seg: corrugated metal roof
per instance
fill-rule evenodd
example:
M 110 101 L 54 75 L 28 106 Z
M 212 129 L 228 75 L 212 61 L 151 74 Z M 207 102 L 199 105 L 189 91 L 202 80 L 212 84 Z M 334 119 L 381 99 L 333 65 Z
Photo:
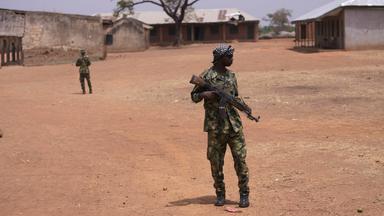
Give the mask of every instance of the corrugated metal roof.
M 323 6 L 313 10 L 293 20 L 292 22 L 311 20 L 320 18 L 325 15 L 331 12 L 341 8 L 343 7 L 356 6 L 366 7 L 379 6 L 384 6 L 384 0 L 335 0 Z
M 228 22 L 232 15 L 236 17 L 239 13 L 245 17 L 245 21 L 258 21 L 260 20 L 247 13 L 239 10 L 235 8 L 227 8 L 225 9 L 195 9 L 191 14 L 187 14 L 183 22 L 186 23 L 211 23 L 224 22 Z M 137 19 L 143 22 L 151 25 L 156 24 L 162 24 L 175 23 L 165 12 L 161 11 L 135 11 L 134 15 L 129 15 L 126 17 L 132 17 Z M 112 13 L 101 13 L 95 15 L 103 17 L 101 18 L 113 19 Z

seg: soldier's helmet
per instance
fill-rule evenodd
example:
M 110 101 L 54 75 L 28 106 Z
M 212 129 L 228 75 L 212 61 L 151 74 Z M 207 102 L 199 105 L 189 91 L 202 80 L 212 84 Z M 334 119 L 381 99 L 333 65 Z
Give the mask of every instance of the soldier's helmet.
M 86 53 L 87 52 L 83 49 L 81 49 L 80 52 L 81 55 L 85 55 Z

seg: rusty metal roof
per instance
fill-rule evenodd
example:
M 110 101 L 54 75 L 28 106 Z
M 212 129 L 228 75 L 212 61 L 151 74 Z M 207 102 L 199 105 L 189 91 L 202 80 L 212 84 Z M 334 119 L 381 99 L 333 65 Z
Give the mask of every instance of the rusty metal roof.
M 191 13 L 187 13 L 183 22 L 184 23 L 207 23 L 228 22 L 231 17 L 237 18 L 241 14 L 245 19 L 245 21 L 258 21 L 260 20 L 247 13 L 239 10 L 235 8 L 228 8 L 224 9 L 194 9 Z M 137 19 L 143 22 L 151 25 L 156 24 L 164 24 L 175 23 L 165 12 L 161 11 L 135 11 L 134 15 L 128 15 L 128 17 L 132 17 Z M 102 13 L 100 14 L 96 14 L 96 16 L 100 16 L 103 18 L 111 19 L 112 15 L 111 13 Z

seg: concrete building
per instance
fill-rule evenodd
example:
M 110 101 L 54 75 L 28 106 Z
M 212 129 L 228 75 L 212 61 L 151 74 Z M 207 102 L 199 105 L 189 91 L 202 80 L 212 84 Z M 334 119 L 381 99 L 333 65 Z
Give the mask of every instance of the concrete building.
M 196 9 L 191 12 L 187 13 L 182 25 L 182 37 L 184 43 L 207 42 L 220 42 L 236 40 L 239 41 L 257 41 L 258 37 L 258 28 L 259 20 L 243 11 L 239 11 L 238 9 Z M 164 11 L 138 11 L 131 15 L 130 16 L 152 26 L 153 28 L 150 32 L 150 41 L 151 45 L 168 45 L 174 43 L 176 36 L 176 32 L 174 22 Z M 111 14 L 101 14 L 101 16 L 111 16 Z
M 136 19 L 132 18 L 122 17 L 118 19 L 112 16 L 110 17 L 103 17 L 103 26 L 105 31 L 106 37 L 105 44 L 108 52 L 127 52 L 142 51 L 148 49 L 150 45 L 149 38 L 150 30 L 152 27 Z
M 336 0 L 295 19 L 293 22 L 296 26 L 296 47 L 311 47 L 331 49 L 359 49 L 384 48 L 384 0 Z
M 91 59 L 100 59 L 105 57 L 104 41 L 105 37 L 100 17 L 54 13 L 44 12 L 21 11 L 4 9 L 0 9 L 0 45 L 1 65 L 21 64 L 28 65 L 39 65 L 72 62 L 79 54 L 79 49 L 86 49 Z

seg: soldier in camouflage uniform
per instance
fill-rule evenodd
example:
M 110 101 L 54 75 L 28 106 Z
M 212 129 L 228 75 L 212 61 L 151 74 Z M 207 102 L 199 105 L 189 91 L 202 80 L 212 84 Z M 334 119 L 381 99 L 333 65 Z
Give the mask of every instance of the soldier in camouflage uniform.
M 204 125 L 204 131 L 208 133 L 208 140 L 207 157 L 211 165 L 211 170 L 217 197 L 215 205 L 220 206 L 224 205 L 225 201 L 225 189 L 223 169 L 225 152 L 228 143 L 234 160 L 234 165 L 238 178 L 238 184 L 240 195 L 240 199 L 239 206 L 244 208 L 249 206 L 249 198 L 248 200 L 249 190 L 248 183 L 249 179 L 248 168 L 246 164 L 246 146 L 242 128 L 242 123 L 239 115 L 236 109 L 228 103 L 225 108 L 226 112 L 226 117 L 222 118 L 219 113 L 219 101 L 215 92 L 210 91 L 206 91 L 200 87 L 196 86 L 191 93 L 192 102 L 198 103 L 204 99 L 205 116 Z M 232 65 L 234 49 L 230 45 L 222 44 L 217 47 L 213 52 L 214 58 L 212 67 L 202 73 L 200 76 L 209 84 L 224 91 L 240 100 L 238 96 L 238 88 L 235 73 L 226 68 Z
M 76 66 L 79 67 L 80 79 L 79 77 L 80 81 L 83 95 L 84 94 L 86 93 L 85 88 L 85 83 L 84 81 L 86 78 L 88 86 L 89 90 L 89 94 L 92 94 L 92 87 L 90 79 L 90 72 L 89 67 L 91 64 L 91 63 L 88 57 L 86 54 L 85 50 L 80 50 L 80 54 L 81 54 L 80 58 L 78 58 L 76 62 Z

